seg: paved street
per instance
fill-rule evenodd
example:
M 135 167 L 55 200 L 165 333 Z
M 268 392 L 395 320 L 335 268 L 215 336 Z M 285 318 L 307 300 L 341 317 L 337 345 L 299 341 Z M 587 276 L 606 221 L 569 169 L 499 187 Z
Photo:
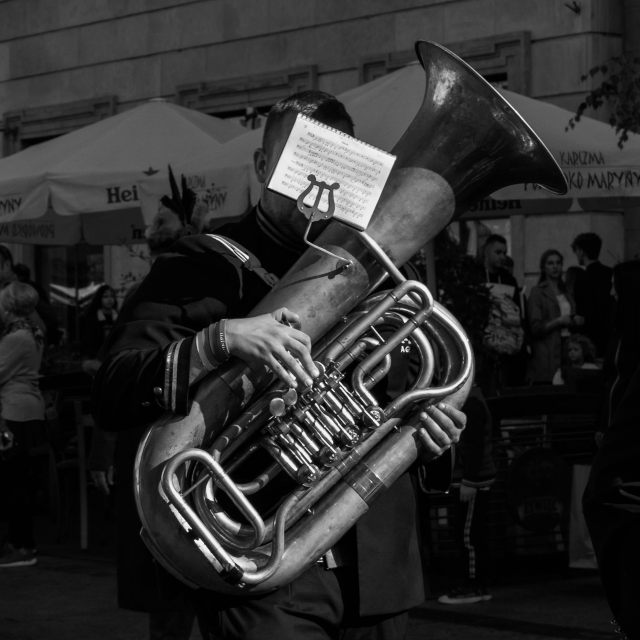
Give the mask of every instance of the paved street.
M 146 615 L 118 610 L 115 605 L 115 566 L 112 562 L 93 557 L 80 557 L 76 555 L 68 557 L 42 556 L 35 568 L 5 569 L 0 575 L 0 639 L 5 640 L 144 640 L 147 636 Z M 610 616 L 596 576 L 591 572 L 568 577 L 542 580 L 527 584 L 505 585 L 494 588 L 494 599 L 486 603 L 453 607 L 439 604 L 432 599 L 413 612 L 408 640 L 416 640 L 420 638 L 456 640 L 511 639 L 523 640 L 545 638 L 596 640 L 614 637 L 613 628 L 609 623 Z M 201 640 L 200 634 L 194 629 L 192 640 Z

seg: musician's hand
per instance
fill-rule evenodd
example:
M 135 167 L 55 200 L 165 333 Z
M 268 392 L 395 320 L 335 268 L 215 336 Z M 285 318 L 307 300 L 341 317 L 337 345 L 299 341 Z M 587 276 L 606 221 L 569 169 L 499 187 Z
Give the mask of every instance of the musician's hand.
M 283 308 L 271 313 L 247 319 L 229 319 L 226 326 L 227 344 L 230 353 L 240 358 L 252 368 L 269 367 L 287 386 L 296 387 L 300 381 L 304 386 L 310 386 L 313 377 L 317 377 L 319 373 L 311 358 L 311 341 L 307 335 L 295 327 L 300 327 L 299 317 L 285 308 Z
M 433 460 L 441 455 L 460 439 L 460 435 L 466 424 L 466 417 L 464 413 L 443 402 L 436 405 L 431 405 L 419 415 L 422 425 L 417 431 L 419 440 L 424 447 L 424 451 L 421 456 L 426 461 Z

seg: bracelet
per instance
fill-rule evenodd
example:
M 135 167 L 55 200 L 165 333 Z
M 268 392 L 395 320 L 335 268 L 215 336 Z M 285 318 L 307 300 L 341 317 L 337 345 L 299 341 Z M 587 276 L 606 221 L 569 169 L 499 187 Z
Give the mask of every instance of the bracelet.
M 227 319 L 220 320 L 219 333 L 219 338 L 223 353 L 227 358 L 231 357 L 230 350 L 229 352 L 226 331 L 226 327 Z

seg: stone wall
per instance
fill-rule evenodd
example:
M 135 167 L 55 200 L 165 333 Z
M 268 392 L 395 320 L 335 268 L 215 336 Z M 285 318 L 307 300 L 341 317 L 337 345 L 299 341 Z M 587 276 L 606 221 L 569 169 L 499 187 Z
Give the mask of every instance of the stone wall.
M 580 0 L 578 14 L 556 0 L 349 0 L 77 0 L 10 0 L 0 3 L 0 112 L 63 104 L 115 94 L 120 110 L 148 98 L 174 96 L 178 85 L 250 76 L 307 65 L 318 65 L 319 88 L 338 93 L 360 83 L 359 66 L 365 58 L 410 50 L 417 39 L 431 39 L 444 44 L 491 38 L 516 31 L 531 33 L 531 95 L 573 108 L 586 87 L 579 76 L 592 65 L 622 51 L 623 0 Z

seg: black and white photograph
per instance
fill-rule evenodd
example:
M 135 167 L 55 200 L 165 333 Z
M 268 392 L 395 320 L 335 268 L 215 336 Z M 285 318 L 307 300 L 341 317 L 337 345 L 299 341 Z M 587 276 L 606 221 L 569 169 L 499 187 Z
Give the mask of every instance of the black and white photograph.
M 0 640 L 640 640 L 640 0 L 0 0 Z

